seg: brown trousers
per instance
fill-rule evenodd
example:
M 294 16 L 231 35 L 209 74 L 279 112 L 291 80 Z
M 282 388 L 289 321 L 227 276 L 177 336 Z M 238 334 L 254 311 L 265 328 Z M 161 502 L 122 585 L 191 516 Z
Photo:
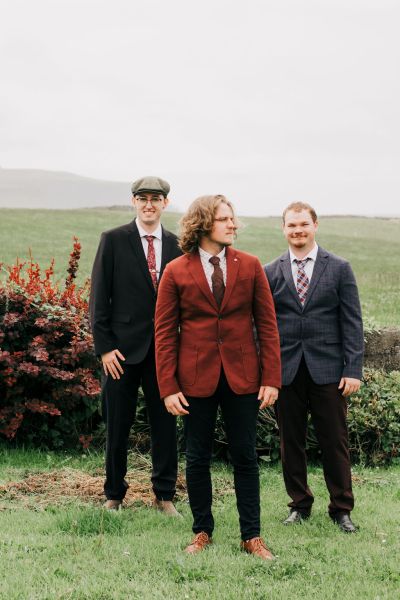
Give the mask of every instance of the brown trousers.
M 325 480 L 330 496 L 329 512 L 332 516 L 340 511 L 350 512 L 354 505 L 351 481 L 351 472 L 348 442 L 348 433 L 346 421 L 347 411 L 347 402 L 338 389 L 338 383 L 323 385 L 318 385 L 313 382 L 303 357 L 294 380 L 290 385 L 282 387 L 275 409 L 280 431 L 281 459 L 286 490 L 291 499 L 289 507 L 306 513 L 310 513 L 314 498 L 307 482 L 306 441 L 308 412 L 310 412 L 315 431 L 322 453 L 322 461 Z

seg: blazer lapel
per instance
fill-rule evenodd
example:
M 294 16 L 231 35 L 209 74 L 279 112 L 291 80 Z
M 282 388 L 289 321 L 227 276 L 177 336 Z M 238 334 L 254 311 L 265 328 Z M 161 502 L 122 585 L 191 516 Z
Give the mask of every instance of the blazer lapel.
M 285 280 L 288 287 L 295 299 L 298 305 L 302 310 L 303 308 L 301 303 L 294 283 L 291 264 L 289 250 L 287 253 L 281 257 L 281 269 Z
M 135 221 L 132 221 L 129 233 L 129 240 L 141 270 L 142 270 L 145 279 L 154 294 L 154 287 L 151 278 L 146 257 L 145 256 L 142 243 L 137 226 Z
M 320 247 L 319 246 L 317 256 L 312 275 L 311 280 L 304 304 L 305 309 L 309 303 L 312 296 L 319 280 L 326 267 L 328 261 L 329 255 L 325 250 Z
M 203 294 L 213 307 L 217 311 L 219 312 L 218 306 L 214 296 L 211 291 L 203 269 L 199 253 L 198 251 L 188 256 L 189 260 L 188 263 L 190 272 L 195 281 Z
M 224 309 L 228 302 L 236 282 L 240 264 L 240 260 L 237 256 L 236 251 L 228 247 L 226 249 L 226 261 L 227 271 L 226 286 L 224 295 L 221 306 L 221 311 Z
M 166 265 L 172 258 L 172 252 L 174 244 L 176 244 L 175 238 L 169 235 L 169 234 L 162 226 L 162 250 L 161 265 L 159 279 L 160 280 Z

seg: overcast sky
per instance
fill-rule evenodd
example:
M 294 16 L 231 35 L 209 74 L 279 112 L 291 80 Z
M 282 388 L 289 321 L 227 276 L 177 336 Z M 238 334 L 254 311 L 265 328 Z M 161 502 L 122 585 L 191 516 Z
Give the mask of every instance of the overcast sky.
M 149 174 L 157 174 L 171 181 L 171 201 L 184 207 L 197 196 L 206 193 L 224 193 L 232 199 L 242 214 L 279 214 L 284 205 L 295 200 L 309 201 L 320 213 L 400 214 L 400 94 L 399 57 L 400 2 L 394 0 L 135 0 L 0 0 L 0 107 L 0 165 L 4 168 L 36 168 L 66 171 L 97 178 L 128 181 Z

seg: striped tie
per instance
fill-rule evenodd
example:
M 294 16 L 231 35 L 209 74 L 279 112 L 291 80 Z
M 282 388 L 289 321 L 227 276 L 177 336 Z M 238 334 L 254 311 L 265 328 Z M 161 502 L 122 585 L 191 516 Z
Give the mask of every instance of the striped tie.
M 294 259 L 294 261 L 297 265 L 298 269 L 297 274 L 297 282 L 296 286 L 299 299 L 303 306 L 306 298 L 309 286 L 309 279 L 306 274 L 304 270 L 309 258 L 303 259 L 305 260 Z

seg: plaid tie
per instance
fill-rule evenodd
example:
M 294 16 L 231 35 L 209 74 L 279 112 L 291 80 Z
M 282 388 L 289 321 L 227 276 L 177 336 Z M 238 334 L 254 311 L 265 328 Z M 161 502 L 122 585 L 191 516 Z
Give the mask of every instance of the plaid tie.
M 209 259 L 209 262 L 213 265 L 214 269 L 213 273 L 211 277 L 212 283 L 212 291 L 217 303 L 219 307 L 221 306 L 225 290 L 225 287 L 222 270 L 220 266 L 220 259 L 221 258 L 214 256 Z
M 304 305 L 308 290 L 309 286 L 309 279 L 306 274 L 304 270 L 309 258 L 302 260 L 298 259 L 294 259 L 294 261 L 297 265 L 298 269 L 297 274 L 297 291 L 301 304 Z
M 149 235 L 144 236 L 148 243 L 147 261 L 150 274 L 153 284 L 155 290 L 157 290 L 157 283 L 156 258 L 154 244 L 153 240 L 155 236 Z

